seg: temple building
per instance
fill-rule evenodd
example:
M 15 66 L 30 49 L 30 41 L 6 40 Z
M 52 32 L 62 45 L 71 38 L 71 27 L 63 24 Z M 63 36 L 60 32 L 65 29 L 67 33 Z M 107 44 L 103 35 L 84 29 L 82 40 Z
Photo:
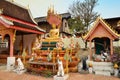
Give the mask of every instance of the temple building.
M 116 31 L 119 35 L 120 33 L 120 17 L 115 17 L 113 18 L 109 18 L 103 19 Z
M 44 34 L 45 32 L 44 30 L 39 27 L 38 26 L 38 25 L 34 20 L 30 12 L 30 10 L 14 2 L 5 0 L 0 0 L 0 58 L 4 58 L 5 59 L 0 61 L 0 62 L 7 63 L 6 60 L 7 57 L 13 57 L 21 55 L 24 48 L 26 50 L 28 54 L 30 54 L 32 50 L 31 51 L 32 44 L 37 36 L 38 35 Z
M 98 55 L 102 54 L 101 53 L 101 51 L 105 51 L 109 54 L 112 55 L 113 53 L 113 47 L 116 46 L 112 44 L 114 43 L 112 42 L 117 41 L 119 40 L 119 33 L 118 35 L 119 31 L 119 27 L 118 29 L 119 25 L 118 27 L 117 24 L 119 21 L 120 20 L 116 18 L 116 20 L 112 19 L 105 19 L 105 20 L 99 17 L 98 17 L 94 23 L 93 27 L 89 30 L 89 32 L 84 36 L 84 40 L 88 41 L 89 42 L 90 56 L 92 60 L 93 53 L 97 54 Z M 95 47 L 94 48 L 94 52 L 93 52 L 92 51 L 92 47 Z M 92 42 L 93 42 L 93 46 L 92 46 Z

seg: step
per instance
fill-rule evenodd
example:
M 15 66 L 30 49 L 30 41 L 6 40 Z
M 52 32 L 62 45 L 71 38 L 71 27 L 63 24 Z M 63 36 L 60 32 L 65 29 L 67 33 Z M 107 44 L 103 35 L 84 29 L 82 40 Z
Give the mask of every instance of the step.
M 93 66 L 93 71 L 98 71 L 96 70 L 101 71 L 108 71 L 113 72 L 113 67 L 111 65 L 110 67 L 106 66 Z
M 113 70 L 113 64 L 110 62 L 93 62 L 93 69 L 94 73 L 96 71 L 110 71 L 108 72 L 113 73 L 114 68 Z
M 95 71 L 95 74 L 98 75 L 110 76 L 111 76 L 111 73 L 108 71 Z
M 112 66 L 114 65 L 110 62 L 93 62 L 93 66 Z

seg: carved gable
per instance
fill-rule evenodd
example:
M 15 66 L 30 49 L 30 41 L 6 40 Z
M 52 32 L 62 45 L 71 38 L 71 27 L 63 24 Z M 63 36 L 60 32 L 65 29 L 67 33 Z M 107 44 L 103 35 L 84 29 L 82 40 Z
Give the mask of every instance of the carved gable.
M 106 37 L 113 40 L 119 38 L 119 35 L 112 30 L 110 26 L 107 26 L 109 25 L 105 23 L 101 18 L 97 18 L 96 22 L 95 23 L 91 29 L 87 34 L 87 35 L 84 36 L 84 39 L 89 41 L 90 40 L 91 40 L 98 37 L 101 38 L 102 37 Z

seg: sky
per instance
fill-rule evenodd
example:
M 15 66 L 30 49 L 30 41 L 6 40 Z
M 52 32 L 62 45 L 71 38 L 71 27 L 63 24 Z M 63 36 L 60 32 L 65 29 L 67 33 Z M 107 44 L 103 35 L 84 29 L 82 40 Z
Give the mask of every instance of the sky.
M 38 17 L 47 16 L 47 12 L 48 8 L 52 5 L 54 6 L 54 10 L 59 14 L 68 12 L 68 10 L 71 4 L 75 1 L 77 0 L 15 0 L 13 1 L 24 6 L 30 9 L 31 12 L 34 18 Z M 120 9 L 119 11 L 120 7 L 120 0 L 98 0 L 98 5 L 96 6 L 94 11 L 99 13 L 102 18 L 109 18 L 116 17 L 120 17 Z

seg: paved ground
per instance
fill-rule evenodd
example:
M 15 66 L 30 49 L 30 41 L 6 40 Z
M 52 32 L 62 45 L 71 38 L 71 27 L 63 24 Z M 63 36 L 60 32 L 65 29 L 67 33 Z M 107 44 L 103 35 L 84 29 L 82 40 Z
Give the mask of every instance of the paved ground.
M 11 72 L 0 70 L 0 80 L 53 80 L 53 77 L 49 78 L 45 78 L 45 77 L 39 75 L 38 77 L 38 75 L 24 74 L 20 75 L 13 72 Z M 73 73 L 69 73 L 69 77 L 70 76 L 68 80 L 120 80 L 120 78 L 118 78 L 111 76 L 113 77 L 103 76 L 91 74 L 87 74 Z
M 53 80 L 53 77 L 49 78 L 44 77 L 39 75 L 30 74 L 26 73 L 22 74 L 21 75 L 13 72 L 7 71 L 6 72 L 6 67 L 5 66 L 1 66 L 0 64 L 0 80 Z M 87 74 L 73 73 L 69 73 L 69 77 L 70 76 L 68 80 L 120 80 L 120 78 L 119 78 L 112 76 L 111 77 L 107 76 L 103 76 L 91 74 Z

